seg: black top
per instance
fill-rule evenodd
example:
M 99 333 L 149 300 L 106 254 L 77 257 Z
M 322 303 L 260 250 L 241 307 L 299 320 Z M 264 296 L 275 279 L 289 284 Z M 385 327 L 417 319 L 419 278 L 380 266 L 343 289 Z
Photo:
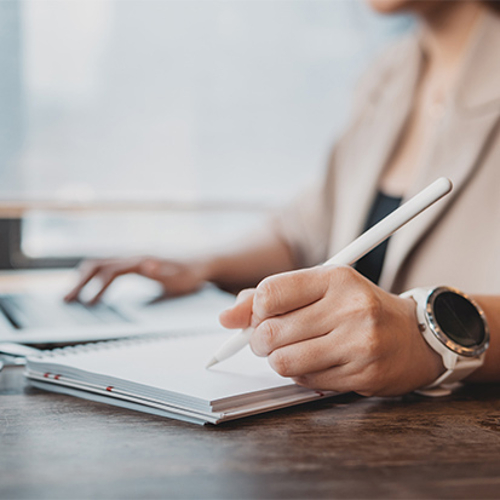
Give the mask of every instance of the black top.
M 355 269 L 373 282 L 377 284 L 381 274 L 389 238 L 372 250 L 356 263 Z M 402 197 L 397 197 L 389 196 L 379 191 L 377 194 L 366 221 L 364 231 L 370 228 L 398 207 L 402 201 Z

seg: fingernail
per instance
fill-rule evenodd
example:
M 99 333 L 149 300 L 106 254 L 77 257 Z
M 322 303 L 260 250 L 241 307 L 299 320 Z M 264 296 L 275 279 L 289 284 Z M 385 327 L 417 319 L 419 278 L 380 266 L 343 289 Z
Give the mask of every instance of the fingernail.
M 232 308 L 227 308 L 223 310 L 219 313 L 219 317 L 223 316 L 224 315 L 232 310 Z
M 222 312 L 230 311 L 232 310 L 238 305 L 242 302 L 242 299 L 237 297 L 232 305 L 223 310 Z

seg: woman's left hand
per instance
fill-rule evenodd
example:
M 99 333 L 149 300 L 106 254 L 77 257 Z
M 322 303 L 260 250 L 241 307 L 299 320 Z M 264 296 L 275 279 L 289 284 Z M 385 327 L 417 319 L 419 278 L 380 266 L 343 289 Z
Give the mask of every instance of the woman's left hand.
M 321 266 L 277 275 L 264 279 L 255 290 L 243 291 L 235 306 L 221 314 L 222 325 L 232 328 L 244 328 L 250 323 L 255 328 L 249 345 L 257 356 L 268 356 L 270 365 L 280 375 L 293 378 L 296 383 L 310 388 L 343 392 L 354 391 L 362 395 L 394 396 L 404 394 L 432 383 L 444 370 L 440 356 L 429 347 L 419 331 L 414 302 L 386 292 L 363 277 L 350 267 Z

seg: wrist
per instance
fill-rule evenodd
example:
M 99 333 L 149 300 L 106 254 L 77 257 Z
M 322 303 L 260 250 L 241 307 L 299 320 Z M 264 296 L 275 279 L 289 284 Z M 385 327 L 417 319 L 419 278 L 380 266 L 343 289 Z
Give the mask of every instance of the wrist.
M 216 283 L 217 269 L 218 265 L 217 258 L 209 256 L 210 257 L 205 257 L 193 258 L 186 262 L 187 265 L 196 279 L 201 282 L 212 282 Z
M 414 362 L 412 365 L 413 369 L 412 386 L 411 390 L 415 390 L 429 385 L 443 374 L 446 370 L 440 355 L 430 347 L 423 337 L 417 316 L 416 303 L 412 297 L 402 298 L 406 304 L 407 316 L 410 320 L 408 331 L 409 335 L 412 340 L 413 352 L 409 354 Z
M 232 293 L 237 293 L 240 289 L 235 282 L 234 272 L 231 272 L 231 263 L 227 256 L 219 254 L 215 254 L 209 256 L 193 259 L 188 263 L 192 270 L 192 271 L 200 282 L 209 282 L 224 290 L 228 291 Z
M 257 280 L 254 280 L 249 277 L 248 266 L 244 259 L 240 258 L 236 255 L 226 254 L 215 254 L 208 257 L 193 261 L 199 276 L 204 280 L 212 283 L 221 289 L 231 293 L 237 294 L 243 289 L 255 286 Z

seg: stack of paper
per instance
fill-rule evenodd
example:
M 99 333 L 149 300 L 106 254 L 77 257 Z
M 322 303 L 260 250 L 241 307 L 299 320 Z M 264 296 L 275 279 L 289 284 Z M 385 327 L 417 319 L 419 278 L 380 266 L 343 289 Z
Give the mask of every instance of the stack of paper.
M 218 423 L 330 396 L 336 393 L 310 390 L 296 385 L 293 381 L 279 376 L 269 366 L 266 359 L 255 357 L 248 347 L 232 358 L 208 370 L 205 365 L 219 345 L 231 334 L 226 331 L 217 331 L 212 333 L 173 335 L 105 342 L 55 350 L 40 357 L 30 357 L 27 361 L 26 375 L 32 385 L 40 388 L 168 417 L 199 423 Z

